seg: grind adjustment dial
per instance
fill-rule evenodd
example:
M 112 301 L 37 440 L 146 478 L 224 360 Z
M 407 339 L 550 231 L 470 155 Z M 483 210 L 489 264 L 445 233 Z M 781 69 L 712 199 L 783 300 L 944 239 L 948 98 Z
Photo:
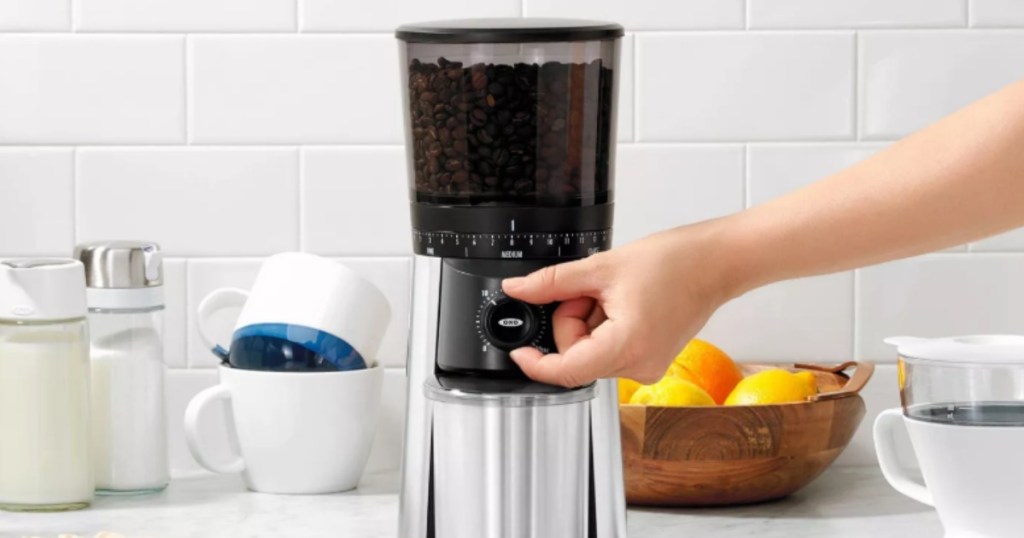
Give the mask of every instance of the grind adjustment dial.
M 490 344 L 500 349 L 511 350 L 529 344 L 539 335 L 541 327 L 535 307 L 526 303 L 510 298 L 502 293 L 483 305 L 480 317 L 484 336 Z

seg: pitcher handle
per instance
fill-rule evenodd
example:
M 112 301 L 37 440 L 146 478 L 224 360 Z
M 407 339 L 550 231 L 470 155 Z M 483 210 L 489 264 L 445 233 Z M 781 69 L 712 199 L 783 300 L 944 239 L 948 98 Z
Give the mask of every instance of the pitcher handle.
M 876 419 L 874 425 L 874 439 L 877 456 L 882 473 L 891 486 L 899 492 L 917 501 L 930 506 L 934 506 L 932 494 L 925 485 L 913 479 L 907 471 L 898 461 L 895 439 L 896 428 L 905 427 L 902 409 L 896 408 L 883 411 Z

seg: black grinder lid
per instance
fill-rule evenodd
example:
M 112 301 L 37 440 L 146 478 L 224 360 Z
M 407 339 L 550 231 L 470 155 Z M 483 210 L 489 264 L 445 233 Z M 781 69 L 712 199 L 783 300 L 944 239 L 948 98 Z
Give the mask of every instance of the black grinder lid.
M 396 37 L 407 42 L 456 44 L 477 43 L 567 42 L 603 40 L 623 37 L 624 28 L 618 24 L 598 21 L 546 18 L 480 18 L 435 21 L 402 25 L 396 31 Z

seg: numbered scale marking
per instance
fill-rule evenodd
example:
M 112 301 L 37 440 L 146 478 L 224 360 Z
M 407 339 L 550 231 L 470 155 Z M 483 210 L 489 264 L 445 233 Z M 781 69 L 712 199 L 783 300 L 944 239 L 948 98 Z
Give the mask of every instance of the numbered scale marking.
M 520 259 L 553 258 L 576 259 L 610 249 L 611 231 L 607 230 L 564 233 L 521 233 L 481 234 L 446 232 L 425 232 L 413 230 L 413 239 L 415 252 L 422 255 L 457 258 Z

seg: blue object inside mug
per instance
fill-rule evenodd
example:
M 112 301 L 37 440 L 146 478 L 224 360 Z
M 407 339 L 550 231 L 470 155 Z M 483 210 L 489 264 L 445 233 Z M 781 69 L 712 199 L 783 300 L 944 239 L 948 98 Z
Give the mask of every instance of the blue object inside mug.
M 211 351 L 233 367 L 243 369 L 296 372 L 303 371 L 342 371 L 363 369 L 367 367 L 366 361 L 348 342 L 329 333 L 311 327 L 279 323 L 263 323 L 243 327 L 235 331 L 229 351 L 218 345 Z

